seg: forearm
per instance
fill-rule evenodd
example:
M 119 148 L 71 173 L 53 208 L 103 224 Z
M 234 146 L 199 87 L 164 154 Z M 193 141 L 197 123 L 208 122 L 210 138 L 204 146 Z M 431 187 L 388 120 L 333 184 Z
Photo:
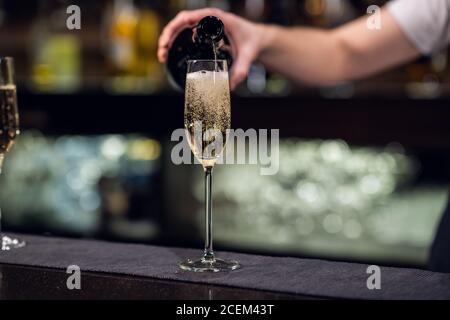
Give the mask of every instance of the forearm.
M 261 45 L 261 49 L 258 60 L 272 71 L 279 73 L 296 82 L 313 85 L 320 84 L 327 84 L 339 81 L 343 79 L 345 56 L 337 40 L 330 31 L 310 28 L 287 28 L 269 25 L 261 26 L 264 30 L 264 39 Z
M 388 11 L 383 9 L 381 15 L 383 23 L 381 30 L 369 30 L 366 25 L 366 18 L 363 17 L 333 30 L 323 30 L 311 28 L 285 28 L 274 26 L 260 25 L 263 34 L 258 59 L 271 70 L 279 73 L 297 82 L 315 85 L 331 84 L 341 81 L 357 79 L 368 76 L 406 62 L 419 56 L 417 49 L 413 47 Z

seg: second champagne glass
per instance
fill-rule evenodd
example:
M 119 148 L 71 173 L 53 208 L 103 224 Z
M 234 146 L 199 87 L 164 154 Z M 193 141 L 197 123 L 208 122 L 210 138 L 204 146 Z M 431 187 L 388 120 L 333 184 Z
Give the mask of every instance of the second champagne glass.
M 188 139 L 192 152 L 202 165 L 205 173 L 205 222 L 206 226 L 205 237 L 205 247 L 203 255 L 200 259 L 191 260 L 189 259 L 180 263 L 181 269 L 198 272 L 210 271 L 214 272 L 238 269 L 240 264 L 236 261 L 229 261 L 217 258 L 214 253 L 213 248 L 212 219 L 212 175 L 213 167 L 224 150 L 231 121 L 230 98 L 227 64 L 226 60 L 189 60 L 186 79 L 185 98 L 184 123 Z
M 19 117 L 18 112 L 16 86 L 14 80 L 14 62 L 12 57 L 4 57 L 0 59 L 0 173 L 1 173 L 3 161 L 6 153 L 8 152 L 20 132 L 19 129 Z M 15 238 L 12 238 L 2 233 L 1 228 L 1 210 L 0 213 L 0 233 L 1 245 L 0 250 L 8 250 L 20 248 L 25 246 L 25 242 Z

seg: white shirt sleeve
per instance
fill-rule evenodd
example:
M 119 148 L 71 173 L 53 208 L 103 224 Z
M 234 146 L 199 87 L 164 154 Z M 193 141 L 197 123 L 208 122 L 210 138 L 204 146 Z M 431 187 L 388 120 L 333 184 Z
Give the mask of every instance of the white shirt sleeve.
M 423 55 L 428 55 L 446 47 L 450 42 L 450 0 L 393 0 L 387 4 L 388 9 L 400 26 L 409 40 L 410 40 Z

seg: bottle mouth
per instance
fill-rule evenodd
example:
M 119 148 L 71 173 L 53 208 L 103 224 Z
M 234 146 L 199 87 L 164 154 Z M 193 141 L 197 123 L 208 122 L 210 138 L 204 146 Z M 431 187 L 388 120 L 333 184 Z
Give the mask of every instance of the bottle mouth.
M 224 31 L 224 26 L 222 21 L 218 17 L 212 16 L 206 16 L 200 20 L 196 27 L 197 33 L 198 38 L 199 37 L 200 41 L 209 42 L 216 42 L 220 41 L 223 37 Z

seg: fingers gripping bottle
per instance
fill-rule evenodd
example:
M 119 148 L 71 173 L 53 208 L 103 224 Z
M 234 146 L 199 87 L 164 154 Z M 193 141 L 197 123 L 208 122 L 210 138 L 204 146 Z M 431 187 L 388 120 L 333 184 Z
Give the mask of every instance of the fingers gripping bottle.
M 232 58 L 230 42 L 225 34 L 224 24 L 220 19 L 214 16 L 206 16 L 200 20 L 198 24 L 192 28 L 187 28 L 181 31 L 176 37 L 169 51 L 166 65 L 170 83 L 176 88 L 180 90 L 184 90 L 187 70 L 187 60 L 216 59 L 220 59 L 227 60 L 229 69 L 232 63 Z

